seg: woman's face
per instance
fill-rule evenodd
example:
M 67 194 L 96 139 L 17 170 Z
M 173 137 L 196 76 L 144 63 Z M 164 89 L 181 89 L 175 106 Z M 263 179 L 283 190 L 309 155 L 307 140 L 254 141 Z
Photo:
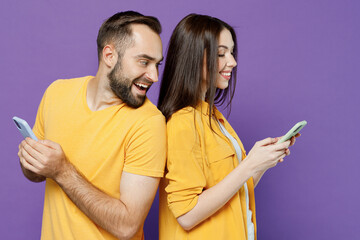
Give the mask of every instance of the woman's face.
M 220 89 L 224 89 L 228 87 L 228 84 L 231 77 L 232 71 L 232 70 L 237 64 L 235 60 L 233 55 L 234 43 L 232 36 L 229 30 L 225 28 L 225 29 L 221 31 L 219 38 L 218 49 L 218 69 L 219 73 L 217 76 L 216 83 L 216 87 Z

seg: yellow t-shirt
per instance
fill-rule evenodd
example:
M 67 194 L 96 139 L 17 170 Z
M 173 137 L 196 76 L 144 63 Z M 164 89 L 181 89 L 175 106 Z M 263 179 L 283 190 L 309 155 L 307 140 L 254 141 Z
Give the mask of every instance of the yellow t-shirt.
M 199 195 L 205 190 L 214 186 L 226 176 L 239 164 L 235 150 L 229 139 L 223 135 L 216 121 L 212 118 L 211 125 L 215 133 L 211 129 L 209 123 L 208 106 L 207 102 L 202 102 L 197 108 L 187 107 L 173 114 L 167 124 L 168 149 L 167 156 L 167 170 L 166 177 L 160 182 L 159 231 L 160 240 L 180 240 L 184 239 L 191 240 L 223 240 L 247 239 L 246 212 L 247 208 L 244 186 L 220 209 L 210 217 L 189 231 L 185 231 L 178 223 L 176 218 L 190 211 L 197 203 Z M 237 141 L 242 150 L 244 160 L 246 156 L 242 143 L 233 129 L 220 112 L 215 108 L 215 115 L 223 124 L 226 129 Z M 250 178 L 247 182 L 249 192 L 250 208 L 253 213 L 252 221 L 254 225 L 256 239 L 256 224 L 254 190 L 253 178 Z
M 93 76 L 56 81 L 48 87 L 40 104 L 34 128 L 34 132 L 39 139 L 48 139 L 60 144 L 68 160 L 94 185 L 109 195 L 115 198 L 120 198 L 120 183 L 122 171 L 142 175 L 162 178 L 165 164 L 166 150 L 166 130 L 164 116 L 147 98 L 143 106 L 135 109 L 123 104 L 112 106 L 102 110 L 93 112 L 88 107 L 86 99 L 86 91 L 88 82 Z M 82 211 L 78 209 L 62 190 L 52 179 L 46 179 L 44 207 L 41 238 L 45 240 L 52 239 L 66 240 L 75 239 L 117 239 L 109 233 L 92 222 Z M 143 239 L 143 232 L 142 227 L 133 239 Z

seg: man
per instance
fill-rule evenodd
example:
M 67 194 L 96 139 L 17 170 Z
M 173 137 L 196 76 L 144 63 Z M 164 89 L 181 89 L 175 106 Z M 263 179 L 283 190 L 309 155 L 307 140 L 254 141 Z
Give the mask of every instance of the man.
M 162 60 L 162 45 L 160 37 L 161 27 L 157 19 L 130 11 L 116 14 L 103 23 L 99 31 L 97 42 L 98 46 L 99 67 L 95 77 L 90 76 L 81 78 L 54 81 L 46 91 L 40 104 L 33 131 L 40 140 L 38 142 L 28 138 L 20 143 L 18 154 L 24 175 L 33 182 L 46 181 L 42 234 L 42 239 L 143 239 L 143 224 L 155 196 L 159 181 L 163 175 L 166 151 L 166 133 L 164 117 L 146 97 L 146 92 L 154 82 L 158 82 L 158 66 Z

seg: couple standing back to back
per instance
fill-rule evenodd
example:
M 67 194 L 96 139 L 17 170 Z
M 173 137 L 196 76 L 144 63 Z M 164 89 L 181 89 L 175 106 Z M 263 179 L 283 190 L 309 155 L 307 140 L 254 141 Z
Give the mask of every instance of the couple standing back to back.
M 104 22 L 99 31 L 97 40 L 99 64 L 97 75 L 65 80 L 57 80 L 48 87 L 41 101 L 33 130 L 39 141 L 28 138 L 20 143 L 18 155 L 23 173 L 30 181 L 37 182 L 46 181 L 41 239 L 144 239 L 143 225 L 156 193 L 160 180 L 160 239 L 256 239 L 256 227 L 254 189 L 266 170 L 274 166 L 290 153 L 288 147 L 294 144 L 295 138 L 281 144 L 276 144 L 279 138 L 268 138 L 257 142 L 247 156 L 240 140 L 225 118 L 216 108 L 215 104 L 230 103 L 234 95 L 237 45 L 235 32 L 232 27 L 219 19 L 204 15 L 189 14 L 176 27 L 171 38 L 161 85 L 158 107 L 160 111 L 146 97 L 146 93 L 153 83 L 158 81 L 158 67 L 162 60 L 161 26 L 157 18 L 130 11 L 115 14 Z

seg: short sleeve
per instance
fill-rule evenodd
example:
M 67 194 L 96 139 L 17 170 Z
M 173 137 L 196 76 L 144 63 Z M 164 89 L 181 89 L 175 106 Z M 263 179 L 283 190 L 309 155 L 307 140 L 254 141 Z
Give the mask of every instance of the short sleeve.
M 197 203 L 199 194 L 201 194 L 206 184 L 206 179 L 203 168 L 203 165 L 199 134 L 196 130 L 193 114 L 191 117 L 185 115 L 186 119 L 181 115 L 176 115 L 170 119 L 167 126 L 168 140 L 167 172 L 166 177 L 168 181 L 168 185 L 165 189 L 168 195 L 167 199 L 169 207 L 175 217 L 176 218 L 190 211 Z
M 38 139 L 43 139 L 45 138 L 44 123 L 44 107 L 46 99 L 47 91 L 49 90 L 46 90 L 39 105 L 35 122 L 33 129 L 34 134 L 35 134 Z
M 130 173 L 154 177 L 163 177 L 166 158 L 166 126 L 164 117 L 160 114 L 159 115 L 153 116 L 147 119 L 137 126 L 135 132 L 131 137 L 125 152 L 125 156 L 124 171 Z

